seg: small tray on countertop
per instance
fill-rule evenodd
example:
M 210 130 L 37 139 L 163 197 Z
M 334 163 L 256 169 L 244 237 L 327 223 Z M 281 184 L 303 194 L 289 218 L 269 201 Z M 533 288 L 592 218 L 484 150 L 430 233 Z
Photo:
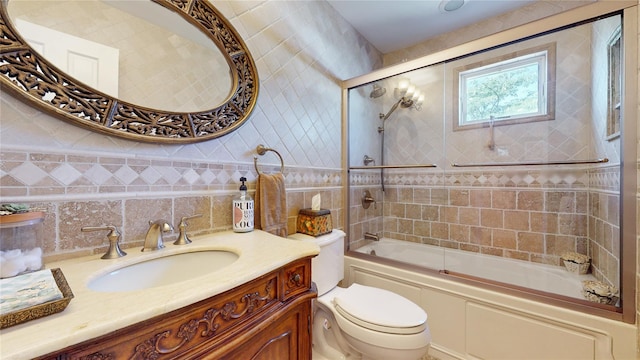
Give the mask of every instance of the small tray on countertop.
M 63 298 L 53 301 L 47 302 L 24 309 L 8 313 L 0 316 L 0 329 L 2 329 L 36 319 L 57 313 L 63 311 L 68 305 L 71 300 L 74 296 L 62 272 L 59 268 L 51 269 L 52 274 L 57 285 L 63 295 Z

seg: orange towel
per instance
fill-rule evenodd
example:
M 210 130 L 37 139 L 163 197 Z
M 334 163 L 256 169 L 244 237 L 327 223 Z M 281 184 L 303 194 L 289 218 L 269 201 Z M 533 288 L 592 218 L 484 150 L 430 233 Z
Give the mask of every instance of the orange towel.
M 281 237 L 287 237 L 287 212 L 285 182 L 284 177 L 282 173 L 274 174 L 260 174 L 257 181 L 255 197 L 256 198 L 254 211 L 255 216 L 254 223 L 255 227 Z

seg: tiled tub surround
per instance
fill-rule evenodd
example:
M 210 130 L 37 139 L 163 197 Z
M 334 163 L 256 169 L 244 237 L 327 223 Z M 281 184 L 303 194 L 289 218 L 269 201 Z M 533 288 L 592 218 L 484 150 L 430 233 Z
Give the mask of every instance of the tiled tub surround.
M 355 248 L 364 245 L 364 232 L 378 233 L 383 237 L 551 265 L 562 265 L 560 258 L 563 252 L 574 251 L 592 256 L 592 273 L 598 279 L 615 285 L 619 285 L 619 194 L 613 190 L 619 188 L 619 174 L 616 165 L 597 168 L 561 168 L 514 170 L 492 170 L 431 172 L 385 172 L 385 192 L 375 180 L 379 175 L 378 170 L 364 171 L 351 175 L 350 232 L 350 247 Z M 369 190 L 378 201 L 377 206 L 364 210 L 360 202 L 363 190 Z
M 237 194 L 240 176 L 248 177 L 249 194 L 254 194 L 256 174 L 253 164 L 241 165 L 199 161 L 157 159 L 141 156 L 127 157 L 115 155 L 47 153 L 16 150 L 10 151 L 3 148 L 0 159 L 0 201 L 25 203 L 46 210 L 42 248 L 46 262 L 103 252 L 108 248 L 106 233 L 97 232 L 87 233 L 79 231 L 82 226 L 116 225 L 122 233 L 122 248 L 142 247 L 149 220 L 167 219 L 174 225 L 175 233 L 165 236 L 166 241 L 177 239 L 180 217 L 203 214 L 201 218 L 189 219 L 188 234 L 192 236 L 231 229 L 231 199 Z M 295 168 L 286 166 L 285 172 L 288 212 L 288 230 L 295 233 L 295 221 L 299 209 L 311 207 L 311 197 L 320 193 L 323 207 L 331 210 L 334 227 L 342 228 L 342 207 L 341 174 L 338 169 Z M 259 170 L 269 172 L 280 169 L 264 163 Z

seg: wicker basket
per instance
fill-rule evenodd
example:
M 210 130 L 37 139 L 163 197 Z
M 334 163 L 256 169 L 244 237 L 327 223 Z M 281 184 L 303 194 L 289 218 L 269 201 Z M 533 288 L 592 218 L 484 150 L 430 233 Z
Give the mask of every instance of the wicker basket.
M 589 256 L 575 252 L 565 252 L 561 257 L 566 269 L 570 272 L 576 274 L 586 274 L 589 270 L 591 258 Z
M 616 305 L 619 299 L 619 292 L 618 288 L 614 286 L 608 285 L 602 282 L 593 280 L 583 280 L 582 283 L 583 284 L 582 293 L 587 300 L 601 304 L 612 305 Z
M 566 269 L 570 272 L 576 274 L 586 274 L 588 271 L 590 266 L 590 262 L 584 263 L 577 263 L 566 260 L 563 260 Z
M 2 329 L 29 321 L 57 313 L 63 311 L 68 305 L 71 300 L 74 296 L 62 272 L 59 268 L 51 270 L 56 283 L 63 294 L 63 298 L 58 300 L 48 302 L 20 310 L 8 313 L 0 316 L 0 329 Z

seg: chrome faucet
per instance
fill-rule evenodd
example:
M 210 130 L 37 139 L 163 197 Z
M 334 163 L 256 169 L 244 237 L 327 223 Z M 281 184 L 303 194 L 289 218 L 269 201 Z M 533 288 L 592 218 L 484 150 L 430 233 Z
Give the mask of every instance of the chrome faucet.
M 147 232 L 144 245 L 141 251 L 152 250 L 158 250 L 164 248 L 164 244 L 163 235 L 164 232 L 171 232 L 174 230 L 172 225 L 168 222 L 164 220 L 157 220 L 155 221 L 149 221 L 150 226 Z

